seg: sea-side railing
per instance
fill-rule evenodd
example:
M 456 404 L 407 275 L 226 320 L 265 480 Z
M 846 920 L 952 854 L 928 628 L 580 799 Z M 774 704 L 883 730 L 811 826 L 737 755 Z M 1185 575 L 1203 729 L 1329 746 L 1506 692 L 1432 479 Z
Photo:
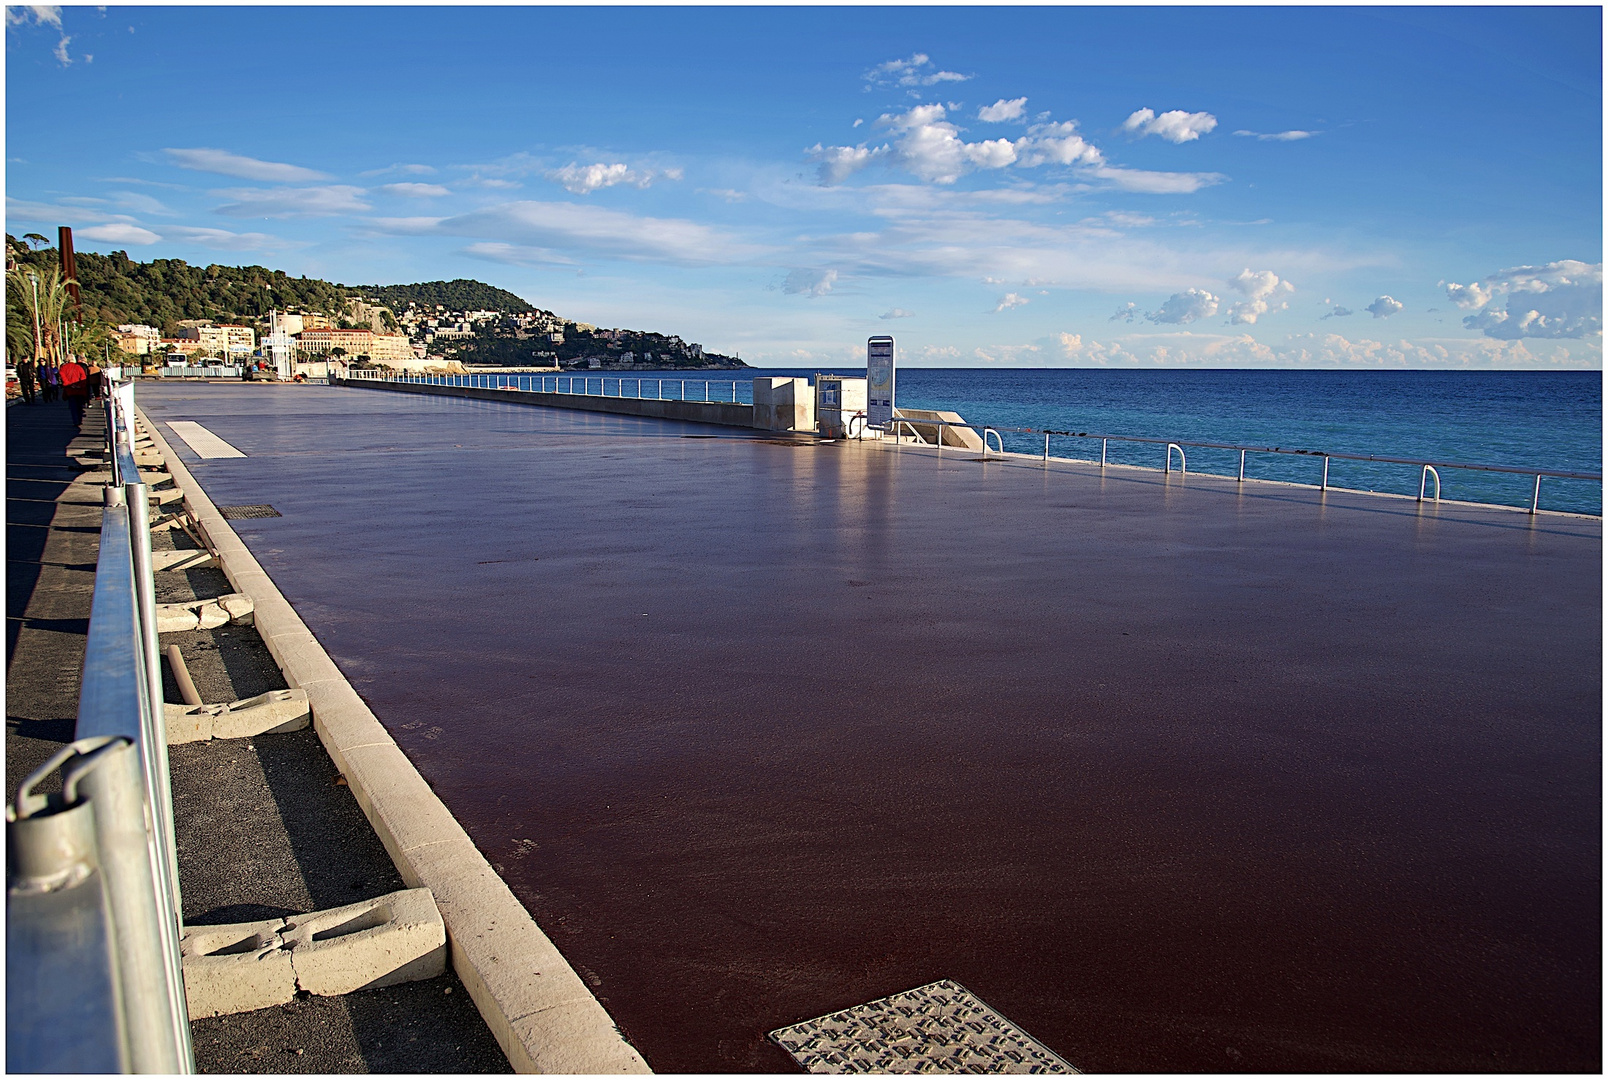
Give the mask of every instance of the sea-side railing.
M 93 1072 L 188 1073 L 194 1069 L 179 947 L 181 915 L 158 652 L 147 491 L 135 460 L 133 384 L 114 381 L 105 403 L 112 481 L 104 490 L 104 507 L 75 738 L 24 780 L 7 812 L 7 1071 L 28 1073 Z M 40 794 L 51 774 L 61 772 L 60 793 Z
M 450 374 L 389 374 L 371 369 L 351 369 L 346 377 L 350 379 L 478 388 L 638 399 L 752 404 L 752 381 L 558 374 L 484 373 Z
M 1051 459 L 1051 438 L 1100 441 L 1100 455 L 1097 462 L 1092 458 L 1061 458 L 1107 467 L 1110 442 L 1158 445 L 1163 447 L 1162 472 L 1170 473 L 1176 451 L 1180 473 L 1187 473 L 1185 446 L 1238 452 L 1238 482 L 1246 481 L 1247 455 L 1285 455 L 1320 459 L 1321 473 L 1316 488 L 1328 490 L 1330 459 L 1417 467 L 1420 471 L 1418 501 L 1425 501 L 1430 477 L 1435 481 L 1432 501 L 1440 501 L 1441 469 L 1534 476 L 1529 513 L 1539 513 L 1542 478 L 1603 482 L 1602 474 L 1526 467 L 1417 459 L 1413 458 L 1224 443 L 996 425 L 896 417 L 880 429 L 886 434 L 902 439 L 908 435 L 918 444 L 927 442 L 917 428 L 941 429 L 950 427 L 983 433 L 983 458 L 990 456 L 989 437 L 994 436 L 996 457 L 1007 457 L 1000 432 L 1044 437 L 1041 461 L 1046 466 Z M 944 449 L 941 432 L 934 438 L 940 455 Z M 1036 455 L 1013 455 L 1030 458 Z

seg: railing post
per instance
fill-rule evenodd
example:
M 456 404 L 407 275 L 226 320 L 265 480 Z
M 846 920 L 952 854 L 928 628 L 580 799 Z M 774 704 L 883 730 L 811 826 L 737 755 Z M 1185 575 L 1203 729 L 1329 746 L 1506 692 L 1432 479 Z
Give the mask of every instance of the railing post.
M 1245 459 L 1246 451 L 1241 448 L 1239 458 L 1238 482 L 1243 483 L 1245 476 Z
M 1329 469 L 1330 458 L 1326 454 L 1323 458 L 1323 463 L 1322 480 L 1320 486 L 1320 491 L 1326 491 Z
M 1529 512 L 1532 516 L 1538 513 L 1539 499 L 1539 494 L 1542 478 L 1541 474 L 1537 474 L 1536 476 L 1532 499 L 1532 504 Z
M 1106 467 L 1107 461 L 1107 439 L 1102 438 L 1102 442 L 1100 466 L 1103 470 Z
M 1044 448 L 1043 461 L 1046 468 L 1049 459 L 1050 437 L 1047 432 L 1044 437 Z

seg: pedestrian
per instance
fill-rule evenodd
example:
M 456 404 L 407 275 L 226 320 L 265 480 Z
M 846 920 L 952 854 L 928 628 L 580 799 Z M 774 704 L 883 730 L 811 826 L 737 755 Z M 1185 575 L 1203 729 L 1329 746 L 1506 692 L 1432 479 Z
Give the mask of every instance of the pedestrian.
M 39 366 L 39 379 L 42 390 L 42 396 L 45 403 L 53 403 L 60 400 L 59 368 L 47 358 Z
M 72 421 L 75 427 L 81 427 L 84 412 L 90 392 L 89 372 L 76 358 L 70 356 L 68 360 L 60 366 L 59 375 L 62 395 L 70 409 Z
M 34 404 L 37 396 L 36 383 L 36 370 L 34 361 L 24 357 L 15 365 L 22 399 L 25 404 Z

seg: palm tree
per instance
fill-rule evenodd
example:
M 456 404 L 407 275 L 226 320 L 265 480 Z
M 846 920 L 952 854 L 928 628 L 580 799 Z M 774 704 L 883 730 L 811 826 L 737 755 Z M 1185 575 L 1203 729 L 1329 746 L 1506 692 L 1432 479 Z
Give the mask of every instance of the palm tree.
M 8 272 L 8 292 L 16 305 L 8 310 L 8 343 L 14 340 L 22 341 L 24 335 L 36 357 L 57 364 L 63 363 L 67 356 L 66 327 L 69 309 L 72 300 L 65 281 L 57 268 L 19 267 Z M 74 338 L 79 335 L 75 327 Z

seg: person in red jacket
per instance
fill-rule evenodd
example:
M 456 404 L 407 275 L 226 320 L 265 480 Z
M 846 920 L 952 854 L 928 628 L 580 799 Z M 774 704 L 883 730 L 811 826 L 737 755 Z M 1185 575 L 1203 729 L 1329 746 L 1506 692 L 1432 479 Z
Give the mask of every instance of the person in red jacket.
M 84 411 L 90 392 L 89 372 L 75 357 L 71 357 L 59 368 L 59 378 L 62 395 L 69 407 L 75 427 L 81 427 Z

